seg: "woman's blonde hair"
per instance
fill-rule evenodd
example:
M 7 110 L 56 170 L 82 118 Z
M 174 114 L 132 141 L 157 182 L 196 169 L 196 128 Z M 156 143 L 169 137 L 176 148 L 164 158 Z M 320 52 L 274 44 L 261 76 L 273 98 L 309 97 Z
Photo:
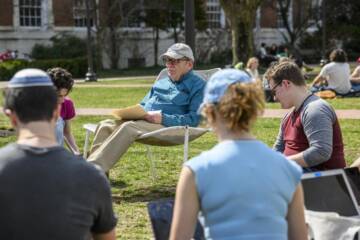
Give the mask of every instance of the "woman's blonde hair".
M 250 68 L 252 64 L 256 61 L 259 61 L 258 58 L 254 57 L 252 57 L 248 59 L 246 66 L 246 68 Z
M 236 83 L 229 86 L 223 97 L 222 97 L 218 103 L 214 104 L 206 104 L 202 110 L 202 114 L 207 118 L 210 123 L 216 120 L 215 111 L 222 117 L 223 122 L 229 130 L 236 131 L 249 131 L 251 127 L 255 121 L 258 115 L 262 114 L 265 106 L 264 97 L 264 93 L 261 84 L 257 83 Z

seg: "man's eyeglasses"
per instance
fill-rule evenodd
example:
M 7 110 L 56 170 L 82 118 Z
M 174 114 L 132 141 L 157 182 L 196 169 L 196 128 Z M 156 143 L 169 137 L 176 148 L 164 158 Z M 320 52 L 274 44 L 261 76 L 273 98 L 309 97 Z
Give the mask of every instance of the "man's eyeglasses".
M 167 58 L 163 58 L 164 65 L 165 64 L 176 65 L 180 63 L 182 61 L 188 61 L 188 59 L 187 58 L 183 58 L 177 59 L 171 58 L 165 57 Z
M 275 96 L 276 92 L 276 88 L 283 83 L 282 82 L 281 80 L 280 82 L 276 83 L 270 90 L 272 95 Z

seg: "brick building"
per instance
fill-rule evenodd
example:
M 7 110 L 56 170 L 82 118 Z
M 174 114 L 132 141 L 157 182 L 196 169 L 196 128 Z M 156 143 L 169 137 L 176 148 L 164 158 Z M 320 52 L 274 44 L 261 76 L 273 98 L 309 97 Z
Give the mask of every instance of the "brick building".
M 28 54 L 36 43 L 48 44 L 51 37 L 57 34 L 67 32 L 78 36 L 84 38 L 86 37 L 86 27 L 85 0 L 0 0 L 0 53 L 7 49 L 16 50 L 21 54 Z M 129 59 L 139 58 L 143 58 L 145 65 L 152 65 L 154 60 L 153 53 L 153 34 L 152 29 L 146 27 L 144 23 L 136 17 L 140 12 L 134 12 L 135 17 L 125 19 L 120 30 L 126 32 L 126 38 L 121 43 L 121 56 L 118 63 L 119 67 L 129 67 Z M 280 31 L 283 31 L 280 19 L 279 14 L 276 10 L 276 0 L 270 0 L 260 8 L 258 12 L 254 30 L 255 36 L 255 43 L 257 46 L 262 42 L 279 44 L 283 41 Z M 229 32 L 225 30 L 226 24 L 224 13 L 221 8 L 218 0 L 207 0 L 206 8 L 209 31 L 207 31 L 212 33 L 207 35 L 201 34 L 197 34 L 197 38 L 201 40 L 202 46 L 206 46 L 207 41 L 209 47 L 213 45 L 227 47 L 231 47 Z M 160 33 L 159 53 L 163 51 L 174 42 L 171 31 L 164 31 Z M 296 19 L 299 0 L 293 0 L 290 8 L 289 21 L 291 24 L 296 23 Z M 95 20 L 101 22 L 108 10 L 106 7 L 105 0 L 97 0 L 100 9 L 98 12 Z M 103 56 L 104 67 L 109 66 L 109 60 L 105 53 Z M 208 36 L 213 36 L 215 31 L 220 37 L 211 42 Z M 212 51 L 205 49 L 205 53 L 198 52 L 199 55 L 203 54 L 205 59 L 209 58 L 208 53 Z M 146 0 L 137 0 L 141 3 Z M 180 39 L 184 38 L 180 33 Z

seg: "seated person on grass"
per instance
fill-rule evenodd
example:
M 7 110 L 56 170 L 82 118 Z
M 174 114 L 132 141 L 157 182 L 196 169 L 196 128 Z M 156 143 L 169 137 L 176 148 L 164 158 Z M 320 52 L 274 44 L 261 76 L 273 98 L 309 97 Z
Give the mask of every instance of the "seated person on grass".
M 270 88 L 274 96 L 280 103 L 282 108 L 291 110 L 282 120 L 278 136 L 274 145 L 274 149 L 282 153 L 292 160 L 295 161 L 307 171 L 334 169 L 345 167 L 344 150 L 341 129 L 335 112 L 329 103 L 308 91 L 302 72 L 296 64 L 288 61 L 285 61 L 274 65 L 267 70 L 266 74 Z
M 66 70 L 58 67 L 47 70 L 47 72 L 51 79 L 56 89 L 58 96 L 58 102 L 61 106 L 60 111 L 60 115 L 56 123 L 56 137 L 59 144 L 63 146 L 64 140 L 71 151 L 76 155 L 80 155 L 80 152 L 73 135 L 71 129 L 71 121 L 75 116 L 75 110 L 74 105 L 71 99 L 67 97 L 72 89 L 74 82 L 71 74 Z
M 249 74 L 253 82 L 259 81 L 259 82 L 261 81 L 260 76 L 258 70 L 259 64 L 259 60 L 255 57 L 251 57 L 247 62 L 245 71 Z
M 350 77 L 350 80 L 352 85 L 352 89 L 354 89 L 356 91 L 360 91 L 360 56 L 357 60 L 358 66 L 355 68 Z
M 314 92 L 325 90 L 332 90 L 339 94 L 343 95 L 349 93 L 351 88 L 350 77 L 350 67 L 347 61 L 347 56 L 345 52 L 341 49 L 334 49 L 330 54 L 330 63 L 326 64 L 321 70 L 317 77 L 313 80 L 312 85 L 311 91 Z
M 58 99 L 56 91 L 50 78 L 45 72 L 37 69 L 24 69 L 15 74 L 4 91 L 4 112 L 17 132 L 17 141 L 0 149 L 0 223 L 1 227 L 0 239 L 35 239 L 39 240 L 58 239 L 89 239 L 91 233 L 94 240 L 110 240 L 115 239 L 115 228 L 117 221 L 113 212 L 110 186 L 104 174 L 92 165 L 67 151 L 57 143 L 55 135 L 55 123 L 58 117 Z
M 106 172 L 111 169 L 137 138 L 142 134 L 166 127 L 187 125 L 192 126 L 198 126 L 200 119 L 197 110 L 202 100 L 205 81 L 198 76 L 193 71 L 194 59 L 192 50 L 188 45 L 181 43 L 176 43 L 169 48 L 161 57 L 165 64 L 169 75 L 156 81 L 150 90 L 141 102 L 141 106 L 147 112 L 143 120 L 130 121 L 124 122 L 120 121 L 106 120 L 101 122 L 96 130 L 90 154 L 87 160 L 102 168 Z

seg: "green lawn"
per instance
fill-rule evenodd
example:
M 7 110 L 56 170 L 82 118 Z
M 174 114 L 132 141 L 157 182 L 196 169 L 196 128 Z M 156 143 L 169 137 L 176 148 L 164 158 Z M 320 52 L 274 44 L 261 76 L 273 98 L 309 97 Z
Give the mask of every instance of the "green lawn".
M 173 196 L 175 192 L 176 183 L 182 162 L 182 146 L 178 147 L 163 148 L 157 147 L 152 150 L 156 153 L 157 178 L 155 182 L 152 180 L 150 172 L 150 163 L 146 156 L 146 150 L 144 146 L 140 144 L 134 144 L 110 173 L 115 208 L 119 218 L 119 222 L 117 228 L 119 239 L 147 239 L 151 238 L 151 229 L 147 214 L 146 205 L 149 201 Z M 360 126 L 360 120 L 341 120 L 341 125 L 344 137 L 346 158 L 349 163 L 359 156 L 360 148 L 360 138 L 359 140 L 360 128 L 354 131 L 354 126 Z M 254 128 L 254 132 L 257 137 L 266 143 L 271 146 L 277 133 L 280 119 L 260 119 Z M 194 156 L 216 144 L 216 139 L 212 133 L 209 133 L 190 144 L 190 156 Z M 81 117 L 76 125 L 75 129 L 79 129 L 83 122 L 94 122 L 100 118 Z M 82 141 L 84 134 L 82 130 L 76 133 L 76 138 Z
M 127 106 L 135 104 L 142 100 L 145 94 L 149 91 L 150 87 L 145 87 L 117 88 L 106 88 L 102 87 L 92 88 L 83 87 L 79 88 L 76 88 L 72 91 L 70 96 L 74 101 L 77 108 L 114 108 Z M 338 99 L 328 100 L 335 109 L 360 109 L 360 98 L 336 98 Z M 279 103 L 267 103 L 265 108 L 280 108 Z
M 151 229 L 146 210 L 146 204 L 152 200 L 173 196 L 182 162 L 182 146 L 162 148 L 158 147 L 152 149 L 156 157 L 157 178 L 154 182 L 150 173 L 150 163 L 146 156 L 146 149 L 144 145 L 135 143 L 117 164 L 110 174 L 115 210 L 119 217 L 119 222 L 117 226 L 118 239 L 147 239 L 151 238 Z M 71 94 L 77 108 L 102 107 L 122 107 L 137 103 L 141 100 L 148 90 L 148 88 L 106 88 L 76 87 Z M 346 161 L 350 164 L 355 159 L 360 156 L 360 120 L 340 120 L 344 140 Z M 261 118 L 257 123 L 253 130 L 256 136 L 270 146 L 272 145 L 275 140 L 278 130 L 280 119 L 265 119 Z M 85 133 L 81 126 L 85 123 L 92 122 L 97 122 L 105 118 L 105 116 L 88 116 L 86 117 L 77 117 L 73 123 L 73 132 L 79 146 L 83 148 Z M 199 139 L 190 144 L 190 157 L 197 155 L 202 151 L 210 148 L 216 144 L 216 139 L 212 133 L 208 133 Z M 349 98 L 347 99 L 336 99 L 330 101 L 333 106 L 338 109 L 360 109 L 358 98 Z M 13 136 L 6 138 L 0 138 L 0 146 L 4 146 L 7 143 L 16 139 Z M 0 117 L 0 124 L 3 126 L 9 125 L 2 114 Z M 266 104 L 270 108 L 279 108 L 279 104 Z
M 129 79 L 110 80 L 102 80 L 95 82 L 82 82 L 76 83 L 75 87 L 76 86 L 89 85 L 97 86 L 95 85 L 120 85 L 139 84 L 153 84 L 156 78 L 145 78 L 137 77 L 139 78 Z
M 334 108 L 335 109 L 356 109 L 360 110 L 360 98 L 334 98 L 336 99 L 327 100 Z M 266 106 L 266 108 L 277 109 L 281 108 L 279 103 L 267 103 Z
M 181 168 L 182 160 L 182 146 L 176 147 L 156 147 L 151 149 L 155 155 L 156 171 L 157 179 L 153 181 L 150 171 L 150 162 L 146 157 L 146 149 L 144 145 L 135 143 L 117 164 L 110 174 L 115 210 L 120 219 L 117 228 L 118 239 L 151 239 L 151 229 L 147 214 L 146 205 L 149 201 L 161 198 L 170 197 L 174 195 L 178 175 Z M 342 130 L 344 139 L 346 160 L 349 164 L 360 155 L 360 128 L 355 126 L 360 126 L 360 120 L 340 120 Z M 263 141 L 270 146 L 273 144 L 278 130 L 280 119 L 259 119 L 253 130 L 258 139 Z M 88 122 L 97 122 L 106 117 L 102 116 L 89 117 L 77 117 L 73 124 L 73 132 L 79 146 L 83 148 L 85 133 L 81 126 Z M 208 133 L 190 144 L 190 157 L 197 155 L 202 151 L 210 148 L 216 144 L 216 139 L 212 133 Z M 14 136 L 9 138 L 0 138 L 0 145 L 3 146 L 7 143 L 15 140 Z M 0 121 L 3 125 L 8 124 L 4 116 L 0 116 Z
M 83 87 L 79 88 L 74 88 L 70 95 L 74 102 L 77 108 L 114 108 L 123 107 L 135 104 L 140 102 L 143 98 L 150 88 L 102 88 L 104 87 L 92 88 Z
M 120 87 L 87 87 L 75 87 L 70 94 L 71 99 L 74 101 L 77 108 L 114 108 L 123 107 L 135 104 L 140 102 L 148 91 L 149 91 L 150 87 L 128 87 L 124 88 Z M 335 98 L 337 99 L 328 100 L 335 109 L 360 109 L 360 98 Z M 280 103 L 267 103 L 266 108 L 276 109 L 280 108 Z M 115 84 L 130 84 L 128 83 L 123 83 L 123 81 L 119 81 Z M 0 105 L 2 105 L 3 98 L 0 98 Z M 101 82 L 97 83 L 92 83 L 95 85 L 102 84 Z M 111 84 L 109 80 L 105 84 Z M 140 80 L 136 81 L 136 85 Z
M 153 181 L 150 171 L 150 162 L 146 157 L 146 149 L 144 145 L 135 143 L 118 163 L 110 173 L 115 209 L 119 217 L 119 222 L 117 227 L 118 239 L 147 239 L 151 238 L 151 229 L 147 214 L 146 205 L 149 201 L 173 196 L 175 192 L 176 183 L 182 162 L 182 146 L 176 147 L 154 147 L 152 150 L 156 157 L 156 172 L 157 176 L 156 181 Z M 343 132 L 346 159 L 349 164 L 356 158 L 360 156 L 360 128 L 354 128 L 354 126 L 360 126 L 360 120 L 340 120 L 341 127 Z M 253 130 L 258 139 L 263 141 L 270 146 L 273 144 L 278 130 L 280 119 L 259 119 Z M 197 155 L 202 151 L 210 148 L 216 144 L 216 139 L 212 133 L 208 133 L 190 144 L 190 157 Z M 79 145 L 82 147 L 84 139 L 84 132 L 81 128 L 82 124 L 88 122 L 97 122 L 104 117 L 78 117 L 74 124 L 74 133 Z

